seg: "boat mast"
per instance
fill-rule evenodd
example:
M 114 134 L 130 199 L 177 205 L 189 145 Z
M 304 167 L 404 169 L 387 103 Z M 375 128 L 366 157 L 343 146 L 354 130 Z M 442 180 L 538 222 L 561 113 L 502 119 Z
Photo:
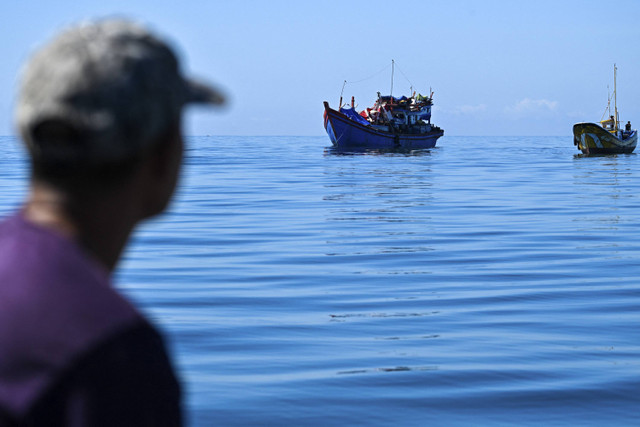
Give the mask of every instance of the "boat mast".
M 617 87 L 616 83 L 617 67 L 615 63 L 614 64 L 614 98 L 615 118 L 615 124 L 614 128 L 617 132 L 618 128 L 618 122 L 619 120 L 617 106 Z

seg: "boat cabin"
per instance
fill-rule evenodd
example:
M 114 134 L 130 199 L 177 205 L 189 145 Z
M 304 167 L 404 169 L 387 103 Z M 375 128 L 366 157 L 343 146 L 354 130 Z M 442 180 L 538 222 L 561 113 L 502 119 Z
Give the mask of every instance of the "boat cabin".
M 609 119 L 601 121 L 601 125 L 604 129 L 609 131 L 610 132 L 614 132 L 617 130 L 616 127 L 616 122 L 613 116 L 612 115 Z
M 391 128 L 404 133 L 423 133 L 431 131 L 431 116 L 432 96 L 423 96 L 420 94 L 409 97 L 403 96 L 399 98 L 388 96 L 382 96 L 378 92 L 378 98 L 371 108 L 367 108 L 358 114 L 362 117 L 367 120 L 372 127 L 387 131 Z

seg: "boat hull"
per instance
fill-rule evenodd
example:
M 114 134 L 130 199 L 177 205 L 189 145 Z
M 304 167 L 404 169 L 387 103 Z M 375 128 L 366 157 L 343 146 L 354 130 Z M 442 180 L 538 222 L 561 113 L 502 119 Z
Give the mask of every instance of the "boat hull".
M 632 153 L 636 147 L 637 143 L 637 131 L 635 130 L 628 134 L 625 133 L 625 137 L 620 138 L 594 123 L 578 123 L 573 126 L 574 144 L 585 154 L 625 154 Z
M 326 131 L 334 147 L 345 150 L 356 149 L 369 149 L 392 150 L 397 149 L 406 150 L 423 149 L 435 147 L 437 139 L 443 135 L 444 131 L 438 128 L 432 129 L 432 132 L 417 134 L 397 133 L 381 131 L 365 125 L 358 123 L 339 112 L 330 108 L 325 101 L 324 126 Z

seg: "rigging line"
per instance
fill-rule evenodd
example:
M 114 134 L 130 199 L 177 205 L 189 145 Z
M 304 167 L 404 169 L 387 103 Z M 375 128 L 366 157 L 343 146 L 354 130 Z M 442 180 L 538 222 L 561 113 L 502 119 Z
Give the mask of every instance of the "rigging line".
M 606 107 L 604 111 L 600 121 L 602 122 L 607 114 L 608 113 L 610 113 L 610 105 L 611 97 L 609 85 L 607 85 L 608 93 L 608 102 Z
M 390 66 L 391 65 L 388 65 L 382 69 L 374 74 L 366 78 L 360 80 L 354 81 L 346 81 L 345 79 L 345 84 L 353 84 L 362 82 L 370 79 L 377 76 L 378 75 L 387 70 Z
M 404 73 L 398 65 L 397 67 L 397 63 L 395 64 L 398 69 L 405 78 L 407 81 L 408 82 L 410 83 L 411 87 L 416 87 L 413 84 L 409 79 Z

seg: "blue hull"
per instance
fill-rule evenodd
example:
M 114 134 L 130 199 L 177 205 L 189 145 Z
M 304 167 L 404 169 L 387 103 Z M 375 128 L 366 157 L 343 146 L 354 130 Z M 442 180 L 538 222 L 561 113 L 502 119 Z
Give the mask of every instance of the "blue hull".
M 377 130 L 369 126 L 364 125 L 350 119 L 345 115 L 337 111 L 330 108 L 325 101 L 324 127 L 334 147 L 341 149 L 378 149 L 387 150 L 400 149 L 405 150 L 433 148 L 436 144 L 437 139 L 443 135 L 445 131 L 438 129 L 427 133 L 417 134 L 395 133 Z

